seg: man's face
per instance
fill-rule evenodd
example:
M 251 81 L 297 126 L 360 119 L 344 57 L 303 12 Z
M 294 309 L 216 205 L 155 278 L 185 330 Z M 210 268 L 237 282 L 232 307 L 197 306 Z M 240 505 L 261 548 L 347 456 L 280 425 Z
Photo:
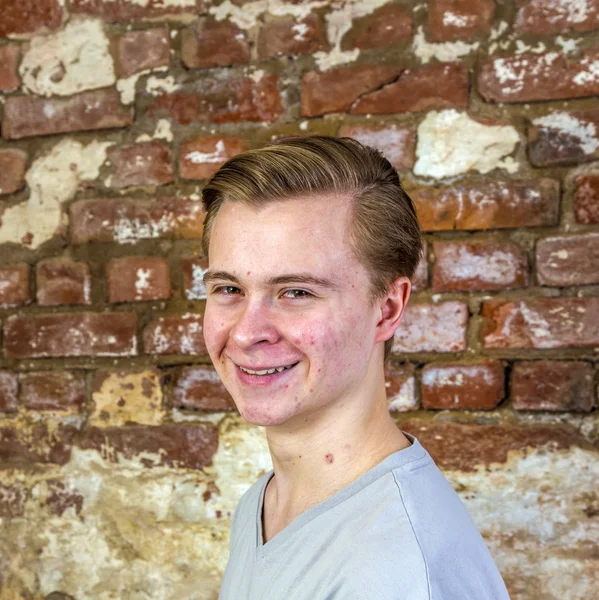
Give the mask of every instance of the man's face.
M 326 407 L 332 408 L 357 394 L 370 365 L 379 359 L 373 351 L 376 324 L 381 311 L 369 304 L 367 271 L 351 254 L 348 239 L 349 198 L 323 195 L 268 204 L 258 209 L 225 201 L 215 220 L 209 247 L 209 273 L 218 277 L 207 276 L 207 302 L 204 321 L 204 337 L 209 354 L 222 381 L 232 396 L 241 415 L 252 424 L 267 426 L 300 424 Z M 287 281 L 268 281 L 293 274 L 300 274 L 328 281 L 331 285 L 320 285 L 295 279 Z M 288 370 L 265 375 L 246 374 L 240 367 L 260 370 L 291 366 Z

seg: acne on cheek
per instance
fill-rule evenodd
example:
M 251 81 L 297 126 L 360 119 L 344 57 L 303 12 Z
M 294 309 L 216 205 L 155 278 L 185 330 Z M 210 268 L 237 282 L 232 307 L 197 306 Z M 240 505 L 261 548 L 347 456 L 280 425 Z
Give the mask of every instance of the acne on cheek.
M 325 458 L 325 460 L 328 464 L 332 464 L 334 461 L 334 455 L 331 453 L 327 453 L 324 458 Z

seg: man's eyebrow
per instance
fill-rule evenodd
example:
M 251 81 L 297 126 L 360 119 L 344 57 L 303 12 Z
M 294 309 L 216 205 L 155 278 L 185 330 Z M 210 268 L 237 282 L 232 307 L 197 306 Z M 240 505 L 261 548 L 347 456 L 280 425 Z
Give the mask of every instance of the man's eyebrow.
M 291 273 L 271 277 L 264 282 L 267 286 L 298 283 L 302 284 L 313 285 L 337 290 L 341 287 L 327 278 L 317 277 L 308 273 Z M 217 280 L 224 280 L 236 283 L 241 284 L 240 280 L 236 276 L 225 271 L 213 271 L 207 270 L 203 277 L 204 284 Z

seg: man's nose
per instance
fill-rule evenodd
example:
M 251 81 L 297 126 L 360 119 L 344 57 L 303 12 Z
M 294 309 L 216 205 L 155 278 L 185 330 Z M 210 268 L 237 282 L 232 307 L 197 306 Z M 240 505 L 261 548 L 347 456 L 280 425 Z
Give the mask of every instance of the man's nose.
M 271 306 L 266 299 L 256 299 L 247 302 L 244 307 L 239 313 L 237 318 L 230 332 L 230 336 L 239 347 L 244 348 L 248 348 L 259 342 L 264 341 L 275 343 L 279 338 L 274 311 L 274 307 Z

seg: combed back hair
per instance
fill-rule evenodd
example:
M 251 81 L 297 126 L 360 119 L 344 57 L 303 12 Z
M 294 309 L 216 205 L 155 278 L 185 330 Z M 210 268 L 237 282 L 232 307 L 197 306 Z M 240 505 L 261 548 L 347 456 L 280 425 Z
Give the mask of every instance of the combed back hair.
M 337 197 L 349 196 L 352 200 L 349 244 L 356 258 L 368 271 L 370 282 L 369 297 L 373 304 L 385 295 L 393 281 L 402 276 L 412 279 L 421 257 L 423 245 L 420 228 L 413 203 L 402 187 L 396 171 L 380 152 L 353 139 L 322 136 L 299 136 L 283 138 L 261 148 L 244 152 L 233 157 L 224 164 L 203 189 L 203 205 L 206 213 L 202 243 L 203 253 L 208 256 L 210 238 L 216 215 L 224 201 L 239 202 L 253 207 L 303 196 L 327 193 Z M 389 358 L 393 344 L 393 337 L 385 342 L 384 363 Z

